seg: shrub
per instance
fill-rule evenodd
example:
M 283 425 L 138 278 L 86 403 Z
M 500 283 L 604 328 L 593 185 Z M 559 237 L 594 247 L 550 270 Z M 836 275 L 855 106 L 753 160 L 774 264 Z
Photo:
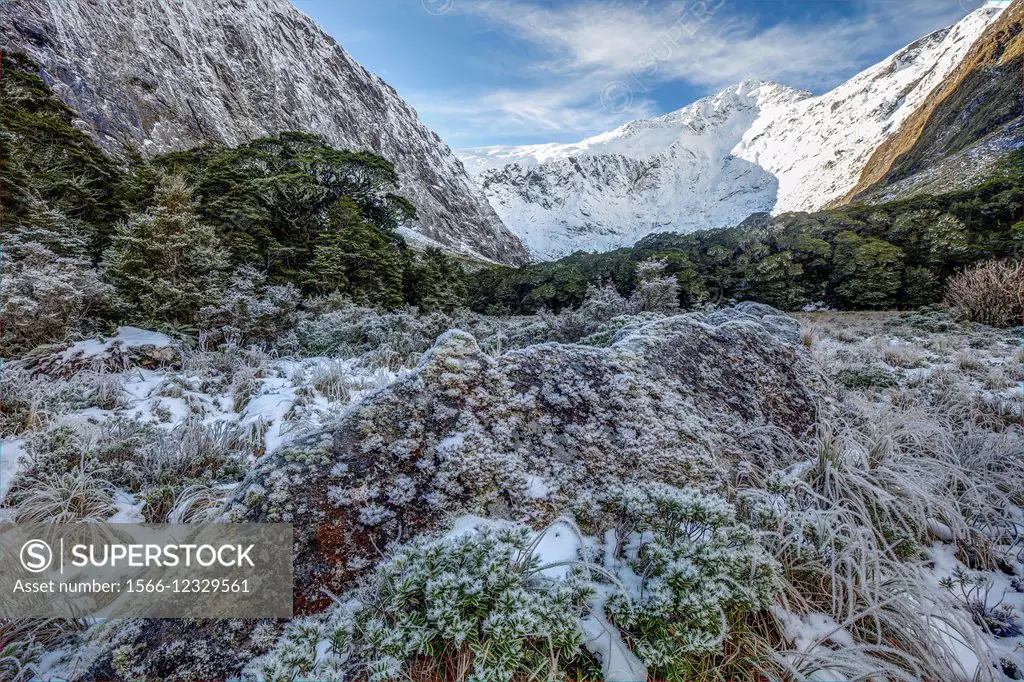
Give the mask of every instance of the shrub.
M 101 267 L 104 279 L 116 287 L 120 307 L 130 319 L 190 324 L 199 308 L 216 301 L 222 289 L 222 272 L 227 268 L 227 257 L 213 228 L 200 222 L 190 191 L 181 177 L 169 177 L 164 179 L 157 193 L 155 207 L 146 213 L 133 215 L 126 224 L 119 226 L 103 259 Z
M 79 433 L 69 427 L 63 426 L 51 430 L 34 434 L 27 439 L 24 449 L 23 477 L 27 479 L 57 476 L 69 472 L 82 465 L 85 460 L 86 443 Z
M 60 342 L 86 330 L 90 318 L 105 308 L 112 289 L 98 280 L 97 273 L 83 260 L 59 256 L 40 244 L 28 243 L 18 247 L 18 259 L 4 262 L 0 287 L 0 314 L 3 320 L 3 342 L 7 351 L 28 350 L 41 344 Z
M 636 267 L 636 273 L 638 280 L 637 287 L 630 301 L 635 310 L 646 312 L 657 312 L 671 314 L 680 311 L 679 296 L 680 290 L 679 283 L 675 276 L 664 274 L 668 263 L 663 260 L 650 260 L 639 263 Z
M 438 337 L 452 326 L 452 318 L 437 312 L 420 316 L 415 309 L 384 313 L 343 300 L 328 304 L 322 300 L 313 302 L 313 306 L 322 306 L 326 311 L 300 324 L 298 334 L 301 346 L 309 355 L 327 355 L 347 357 L 371 354 L 363 360 L 396 368 L 404 364 L 415 364 L 421 354 L 430 348 Z
M 946 297 L 946 302 L 961 319 L 996 327 L 1011 327 L 1024 324 L 1024 263 L 1010 263 L 990 261 L 967 269 L 949 280 Z
M 767 609 L 776 589 L 776 564 L 761 546 L 754 531 L 737 521 L 734 508 L 720 497 L 693 490 L 681 490 L 657 483 L 625 489 L 619 496 L 620 528 L 625 528 L 624 553 L 636 577 L 632 588 L 624 581 L 631 594 L 619 590 L 606 604 L 613 623 L 624 631 L 634 653 L 650 667 L 658 671 L 657 678 L 680 682 L 692 678 L 701 667 L 700 657 L 721 652 L 730 626 L 743 613 Z
M 511 678 L 555 679 L 583 665 L 582 652 L 583 636 L 578 626 L 587 592 L 577 580 L 551 581 L 540 573 L 539 559 L 532 552 L 528 530 L 494 530 L 485 528 L 474 534 L 417 542 L 401 550 L 379 568 L 372 582 L 370 604 L 357 617 L 353 635 L 364 652 L 366 671 L 373 681 L 412 676 L 414 670 L 434 679 L 466 679 L 471 673 L 476 679 L 507 680 Z
M 250 266 L 242 266 L 233 273 L 229 280 L 223 297 L 214 305 L 202 308 L 198 315 L 198 325 L 208 342 L 217 343 L 228 341 L 237 345 L 246 345 L 256 342 L 276 342 L 295 326 L 298 320 L 299 290 L 291 284 L 268 286 L 266 274 Z
M 588 287 L 587 296 L 578 308 L 567 307 L 557 314 L 542 308 L 537 315 L 548 328 L 553 339 L 563 343 L 574 343 L 603 330 L 611 320 L 633 313 L 638 307 L 642 307 L 644 299 L 651 305 L 659 307 L 664 303 L 663 298 L 671 295 L 672 284 L 667 279 L 663 282 L 658 279 L 656 283 L 644 282 L 640 287 L 647 299 L 635 296 L 633 300 L 627 300 L 621 296 L 612 284 Z M 660 264 L 656 264 L 652 271 L 661 273 Z
M 833 377 L 844 387 L 852 390 L 881 389 L 894 388 L 898 386 L 898 381 L 895 375 L 884 367 L 868 365 L 853 365 L 840 368 Z

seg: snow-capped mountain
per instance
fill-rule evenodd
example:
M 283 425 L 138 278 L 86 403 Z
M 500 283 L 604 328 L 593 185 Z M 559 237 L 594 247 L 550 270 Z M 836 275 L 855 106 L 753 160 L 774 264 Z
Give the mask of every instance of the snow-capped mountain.
M 126 141 L 148 155 L 213 141 L 234 144 L 285 130 L 301 130 L 320 133 L 336 146 L 371 150 L 396 163 L 404 193 L 415 204 L 420 218 L 411 228 L 451 250 L 511 264 L 523 262 L 527 254 L 520 241 L 505 228 L 449 148 L 419 121 L 415 111 L 387 84 L 357 63 L 346 51 L 287 0 L 14 0 L 3 3 L 2 48 L 24 50 L 39 63 L 56 94 L 80 114 L 83 127 L 108 151 L 117 152 Z
M 537 258 L 557 258 L 578 250 L 605 250 L 632 244 L 644 235 L 660 231 L 683 231 L 737 224 L 752 213 L 770 210 L 778 191 L 778 180 L 763 168 L 731 153 L 764 112 L 784 108 L 809 97 L 809 93 L 752 80 L 659 118 L 631 122 L 614 131 L 575 144 L 486 149 L 462 155 L 469 172 L 478 171 L 477 180 L 507 226 L 518 234 Z
M 606 250 L 628 245 L 655 231 L 689 231 L 735 225 L 753 213 L 816 210 L 842 197 L 854 187 L 872 154 L 958 65 L 987 26 L 1001 13 L 1001 7 L 986 7 L 973 12 L 957 24 L 924 37 L 820 97 L 770 82 L 748 81 L 659 118 L 639 120 L 575 144 L 554 144 L 460 150 L 459 155 L 507 226 L 522 238 L 536 258 L 557 258 L 577 250 Z

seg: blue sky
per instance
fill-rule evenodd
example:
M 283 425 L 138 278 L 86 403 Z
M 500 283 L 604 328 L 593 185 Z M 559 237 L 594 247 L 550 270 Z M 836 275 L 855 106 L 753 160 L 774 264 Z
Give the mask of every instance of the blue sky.
M 825 91 L 923 35 L 953 23 L 983 4 L 984 0 L 306 0 L 293 0 L 298 8 L 313 18 L 360 62 L 392 85 L 419 113 L 422 119 L 453 147 L 574 141 L 633 119 L 665 113 L 747 78 L 762 78 L 818 92 Z

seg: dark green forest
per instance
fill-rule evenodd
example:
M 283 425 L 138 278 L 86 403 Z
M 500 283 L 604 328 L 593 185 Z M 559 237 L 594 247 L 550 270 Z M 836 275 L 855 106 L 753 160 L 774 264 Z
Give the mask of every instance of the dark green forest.
M 679 282 L 683 307 L 732 299 L 758 301 L 788 310 L 819 302 L 841 309 L 876 309 L 913 308 L 941 301 L 945 279 L 968 265 L 994 258 L 1020 258 L 1024 251 L 1024 150 L 1008 156 L 987 182 L 970 190 L 874 205 L 855 205 L 814 213 L 793 213 L 772 217 L 756 215 L 734 228 L 701 231 L 684 235 L 667 233 L 650 235 L 632 247 L 601 254 L 578 253 L 555 262 L 534 264 L 518 269 L 492 268 L 474 274 L 470 286 L 471 307 L 480 311 L 528 314 L 543 308 L 558 310 L 580 304 L 591 283 L 610 282 L 625 296 L 636 288 L 635 264 L 650 259 L 662 259 Z
M 3 96 L 0 105 L 0 165 L 5 256 L 12 262 L 45 248 L 54 258 L 93 266 L 105 283 L 118 289 L 120 308 L 95 312 L 127 320 L 188 323 L 201 306 L 215 303 L 231 272 L 247 266 L 266 274 L 271 285 L 291 284 L 308 294 L 340 293 L 357 302 L 393 309 L 408 304 L 427 309 L 454 307 L 465 302 L 463 271 L 450 257 L 436 250 L 415 254 L 394 230 L 416 214 L 411 203 L 397 193 L 399 178 L 390 162 L 374 154 L 335 149 L 319 136 L 291 131 L 233 148 L 213 146 L 162 155 L 147 162 L 132 148 L 110 158 L 73 125 L 75 114 L 55 97 L 27 56 L 7 53 L 3 57 Z

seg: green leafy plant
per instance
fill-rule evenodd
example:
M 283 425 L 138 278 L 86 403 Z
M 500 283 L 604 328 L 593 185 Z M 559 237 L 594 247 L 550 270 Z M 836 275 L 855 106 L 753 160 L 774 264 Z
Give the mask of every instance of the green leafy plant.
M 631 594 L 619 590 L 606 604 L 613 623 L 623 630 L 634 653 L 657 673 L 659 679 L 678 681 L 689 679 L 701 668 L 701 657 L 721 652 L 731 624 L 743 614 L 768 608 L 776 591 L 776 564 L 759 543 L 756 533 L 736 519 L 735 509 L 722 498 L 690 489 L 681 490 L 657 483 L 624 489 L 617 498 L 622 554 L 633 570 L 634 580 L 623 580 Z
M 572 578 L 556 582 L 545 576 L 526 529 L 482 529 L 477 533 L 419 542 L 402 549 L 379 568 L 372 582 L 368 603 L 356 619 L 355 638 L 364 652 L 366 671 L 373 681 L 405 676 L 465 680 L 469 678 L 496 680 L 522 679 L 547 680 L 570 674 L 588 663 L 582 653 L 583 637 L 578 625 L 588 593 L 582 582 Z

